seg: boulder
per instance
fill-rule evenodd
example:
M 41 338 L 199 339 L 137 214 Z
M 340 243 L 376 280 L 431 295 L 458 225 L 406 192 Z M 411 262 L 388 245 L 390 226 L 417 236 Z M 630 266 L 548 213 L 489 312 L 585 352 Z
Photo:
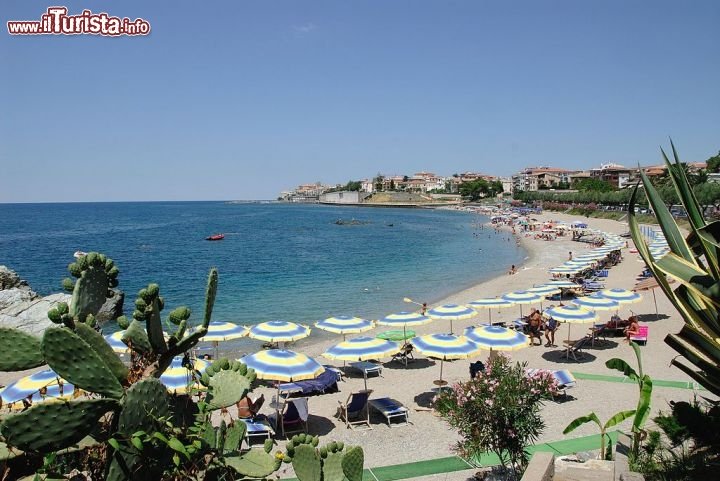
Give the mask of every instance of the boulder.
M 27 282 L 23 280 L 12 270 L 3 265 L 0 265 L 0 291 L 8 289 L 17 288 L 21 288 L 26 290 L 30 290 Z
M 112 297 L 108 297 L 95 318 L 99 322 L 104 322 L 114 320 L 123 315 L 124 293 L 118 289 L 112 289 L 113 293 Z
M 9 305 L 3 309 L 0 309 L 0 327 L 16 328 L 30 334 L 37 335 L 41 334 L 47 328 L 54 324 L 47 318 L 47 312 L 61 302 L 69 303 L 71 298 L 70 294 L 54 294 L 40 298 L 40 297 L 20 299 L 18 296 L 18 302 Z M 5 293 L 9 291 L 1 291 Z

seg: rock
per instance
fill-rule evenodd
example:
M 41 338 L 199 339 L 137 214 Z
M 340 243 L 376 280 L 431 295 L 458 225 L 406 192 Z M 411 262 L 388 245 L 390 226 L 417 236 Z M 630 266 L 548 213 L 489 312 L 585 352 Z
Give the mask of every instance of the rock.
M 0 312 L 4 312 L 5 310 L 9 310 L 14 306 L 30 303 L 40 297 L 34 292 L 28 289 L 18 288 L 9 288 L 11 289 L 0 290 Z
M 107 298 L 96 317 L 97 322 L 104 322 L 114 320 L 123 315 L 124 293 L 118 289 L 112 289 L 113 293 L 113 297 Z
M 628 471 L 620 474 L 620 478 L 619 476 L 620 481 L 644 481 L 644 476 L 640 473 L 632 472 Z
M 16 303 L 11 304 L 0 310 L 0 327 L 16 328 L 30 334 L 37 335 L 42 333 L 48 327 L 55 325 L 47 318 L 47 312 L 61 302 L 69 303 L 71 298 L 70 294 L 54 294 L 49 296 L 41 298 L 37 297 L 31 299 L 27 298 Z
M 21 288 L 25 290 L 30 290 L 28 283 L 20 278 L 17 273 L 3 265 L 0 265 L 0 291 L 8 289 L 17 288 Z

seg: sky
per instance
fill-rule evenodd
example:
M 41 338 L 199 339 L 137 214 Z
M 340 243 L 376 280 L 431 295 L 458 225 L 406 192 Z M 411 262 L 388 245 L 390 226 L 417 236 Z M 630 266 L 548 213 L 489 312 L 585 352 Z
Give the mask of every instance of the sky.
M 445 175 L 468 171 L 507 176 L 526 166 L 550 165 L 574 169 L 595 167 L 610 161 L 628 165 L 660 163 L 659 148 L 673 139 L 684 161 L 703 161 L 720 150 L 720 28 L 720 1 L 705 1 L 449 1 L 188 1 L 42 2 L 27 0 L 3 0 L 0 40 L 0 202 L 271 199 L 302 182 L 343 183 L 376 175 L 408 175 L 423 170 Z M 10 36 L 5 23 L 9 20 L 38 20 L 49 5 L 66 5 L 72 15 L 86 9 L 150 22 L 151 34 L 142 37 L 62 36 Z

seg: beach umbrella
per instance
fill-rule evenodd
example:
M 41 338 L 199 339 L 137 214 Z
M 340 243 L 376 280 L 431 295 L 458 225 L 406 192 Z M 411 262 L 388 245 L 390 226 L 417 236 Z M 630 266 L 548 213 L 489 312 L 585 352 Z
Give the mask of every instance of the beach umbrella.
M 360 333 L 373 329 L 374 325 L 372 321 L 356 317 L 346 316 L 335 316 L 316 322 L 315 327 L 329 332 L 343 335 L 343 340 L 347 334 Z
M 512 351 L 524 348 L 530 344 L 530 340 L 529 336 L 511 329 L 498 326 L 481 326 L 477 327 L 469 327 L 465 329 L 464 334 L 466 337 L 483 349 L 488 349 L 491 353 L 494 351 Z
M 642 296 L 635 292 L 626 289 L 618 288 L 611 288 L 609 289 L 605 289 L 599 292 L 600 295 L 607 298 L 615 301 L 622 305 L 623 304 L 630 304 L 642 301 Z
M 445 304 L 447 305 L 438 306 L 431 309 L 427 312 L 428 316 L 434 319 L 442 319 L 450 321 L 450 333 L 451 335 L 453 330 L 452 321 L 455 320 L 462 320 L 471 318 L 477 315 L 477 311 L 469 307 L 455 304 Z
M 553 274 L 575 274 L 583 270 L 576 267 L 564 266 L 558 266 L 560 267 L 556 267 L 549 269 L 549 272 Z
M 295 341 L 309 336 L 311 330 L 307 326 L 291 322 L 276 320 L 278 321 L 269 321 L 252 326 L 249 331 L 249 337 L 271 343 Z
M 582 307 L 596 311 L 604 311 L 617 309 L 620 304 L 616 301 L 595 293 L 591 295 L 581 297 L 574 299 L 570 302 L 580 307 Z
M 432 322 L 432 318 L 418 313 L 414 313 L 403 311 L 395 314 L 391 314 L 377 321 L 377 324 L 386 326 L 397 327 L 403 326 L 403 339 L 407 339 L 406 335 L 405 335 L 407 327 L 413 327 L 427 324 Z
M 540 302 L 542 300 L 542 296 L 538 294 L 532 292 L 524 291 L 515 291 L 506 294 L 502 296 L 502 300 L 503 299 L 514 304 L 520 306 L 520 317 L 523 318 L 522 306 L 526 304 L 532 304 Z
M 130 348 L 122 341 L 122 337 L 125 331 L 118 331 L 108 335 L 103 336 L 106 342 L 110 345 L 114 352 L 123 354 L 129 352 Z
M 196 384 L 196 378 L 206 370 L 209 365 L 207 361 L 200 359 L 194 360 L 191 368 L 183 364 L 184 356 L 177 356 L 172 359 L 170 367 L 160 376 L 160 380 L 171 394 L 187 394 L 192 386 Z
M 606 254 L 600 253 L 592 254 L 594 253 L 587 253 L 589 254 L 584 254 L 573 258 L 574 261 L 583 262 L 589 262 L 591 263 L 606 257 Z
M 556 286 L 546 284 L 527 289 L 527 291 L 537 294 L 541 296 L 540 305 L 541 311 L 543 307 L 542 305 L 543 301 L 548 295 L 552 295 L 560 293 L 561 289 Z
M 468 303 L 468 306 L 474 309 L 478 310 L 484 308 L 488 308 L 489 323 L 492 324 L 492 319 L 491 315 L 492 309 L 498 309 L 512 307 L 513 303 L 503 299 L 497 298 L 484 298 L 475 300 Z
M 416 336 L 415 330 L 408 330 L 404 329 L 403 331 L 397 330 L 393 330 L 385 331 L 377 335 L 376 338 L 390 341 L 399 342 L 412 338 Z
M 571 260 L 564 262 L 563 266 L 572 267 L 589 267 L 591 263 L 590 261 L 584 260 L 577 260 L 573 259 L 575 260 Z
M 249 333 L 248 328 L 229 322 L 213 321 L 209 323 L 207 333 L 200 339 L 205 342 L 212 342 L 215 349 L 215 358 L 218 359 L 218 349 L 219 343 L 244 337 Z
M 365 336 L 361 336 L 345 341 L 341 342 L 329 348 L 322 356 L 328 359 L 347 361 L 362 361 L 372 359 L 380 359 L 388 357 L 398 353 L 401 349 L 400 343 Z M 364 375 L 365 383 L 365 389 L 367 389 L 367 377 Z
M 551 307 L 545 310 L 543 314 L 545 317 L 552 318 L 559 322 L 568 323 L 568 335 L 567 339 L 568 343 L 565 355 L 569 360 L 570 352 L 570 332 L 571 328 L 570 324 L 577 323 L 588 323 L 595 322 L 599 319 L 597 315 L 594 311 L 574 305 L 567 305 L 565 306 L 561 306 Z
M 479 355 L 481 351 L 480 347 L 465 336 L 458 336 L 450 334 L 433 334 L 413 338 L 410 342 L 418 352 L 428 357 L 435 358 L 441 360 L 440 378 L 436 385 L 441 386 L 447 383 L 442 380 L 443 364 L 445 360 L 465 359 Z
M 326 370 L 323 366 L 313 359 L 303 354 L 288 350 L 274 349 L 265 350 L 243 357 L 240 361 L 247 365 L 248 368 L 254 369 L 259 379 L 272 380 L 282 382 L 290 382 L 313 379 L 321 374 Z
M 544 285 L 547 285 L 557 287 L 561 289 L 570 288 L 577 288 L 581 286 L 577 284 L 576 283 L 569 280 L 553 280 Z
M 19 379 L 0 390 L 0 408 L 4 405 L 11 409 L 23 409 L 25 406 L 24 400 L 34 403 L 43 402 L 47 400 L 66 398 L 72 398 L 75 394 L 75 387 L 71 384 L 59 377 L 53 370 L 47 369 Z
M 650 290 L 652 291 L 654 303 L 656 314 L 656 320 L 659 316 L 655 291 L 656 288 L 660 287 L 659 283 L 654 277 L 650 277 L 637 282 L 634 288 L 635 291 Z M 675 283 L 674 279 L 666 276 L 666 281 L 669 283 Z

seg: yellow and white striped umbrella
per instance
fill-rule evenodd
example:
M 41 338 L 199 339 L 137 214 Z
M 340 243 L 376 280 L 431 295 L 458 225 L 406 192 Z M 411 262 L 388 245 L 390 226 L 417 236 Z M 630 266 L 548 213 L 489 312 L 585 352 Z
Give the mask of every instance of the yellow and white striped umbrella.
M 245 327 L 234 323 L 229 322 L 211 321 L 208 326 L 208 330 L 206 335 L 202 337 L 202 340 L 206 342 L 220 342 L 232 340 L 244 337 L 248 334 L 249 330 Z
M 301 353 L 287 350 L 273 349 L 256 352 L 239 360 L 250 368 L 254 369 L 259 379 L 271 380 L 283 382 L 290 382 L 313 379 L 326 370 L 323 366 L 313 359 Z
M 477 311 L 467 306 L 452 304 L 447 304 L 432 308 L 427 313 L 428 316 L 434 319 L 442 319 L 450 321 L 450 330 L 452 335 L 452 320 L 462 320 L 469 319 L 477 315 Z
M 207 368 L 209 364 L 206 360 L 198 359 L 192 361 L 192 369 L 183 365 L 183 356 L 176 356 L 172 361 L 170 367 L 160 376 L 160 380 L 165 386 L 170 393 L 180 395 L 187 394 L 193 386 L 198 387 L 199 385 L 196 380 Z
M 469 327 L 465 329 L 465 336 L 480 347 L 492 351 L 512 351 L 521 349 L 529 346 L 530 342 L 529 336 L 515 330 L 497 326 L 480 326 L 478 327 Z
M 61 399 L 68 399 L 73 397 L 80 393 L 73 385 L 61 378 L 53 370 L 47 369 L 22 378 L 12 383 L 0 390 L 0 407 L 5 407 L 13 410 L 25 408 L 24 401 L 35 403 Z
M 289 342 L 298 340 L 306 337 L 310 335 L 311 329 L 307 326 L 285 321 L 268 321 L 251 327 L 249 333 L 249 337 L 260 340 L 273 343 L 278 342 Z
M 570 302 L 575 305 L 596 311 L 603 311 L 614 310 L 619 307 L 619 302 L 597 294 L 592 294 L 594 295 L 585 296 L 574 299 Z
M 443 364 L 445 360 L 466 359 L 479 355 L 482 351 L 480 347 L 465 336 L 458 336 L 450 334 L 433 334 L 414 338 L 410 341 L 417 351 L 426 356 L 441 360 L 440 380 L 439 385 L 443 384 L 442 376 Z
M 506 300 L 497 297 L 495 298 L 485 298 L 477 299 L 468 303 L 468 306 L 474 309 L 478 310 L 484 308 L 488 309 L 489 322 L 492 323 L 492 318 L 491 314 L 493 309 L 498 309 L 512 307 L 514 304 Z
M 543 300 L 543 296 L 532 292 L 524 291 L 515 291 L 506 294 L 502 296 L 502 299 L 506 300 L 516 305 L 520 305 L 520 316 L 523 317 L 523 313 L 522 306 L 528 304 L 532 304 L 539 303 Z
M 365 332 L 374 328 L 374 324 L 371 320 L 363 319 L 358 317 L 346 316 L 335 316 L 316 322 L 315 327 L 329 332 L 344 335 Z
M 341 342 L 331 347 L 322 355 L 328 359 L 348 361 L 361 361 L 371 359 L 380 359 L 388 357 L 398 353 L 401 348 L 400 343 L 380 339 L 371 337 L 362 336 Z

